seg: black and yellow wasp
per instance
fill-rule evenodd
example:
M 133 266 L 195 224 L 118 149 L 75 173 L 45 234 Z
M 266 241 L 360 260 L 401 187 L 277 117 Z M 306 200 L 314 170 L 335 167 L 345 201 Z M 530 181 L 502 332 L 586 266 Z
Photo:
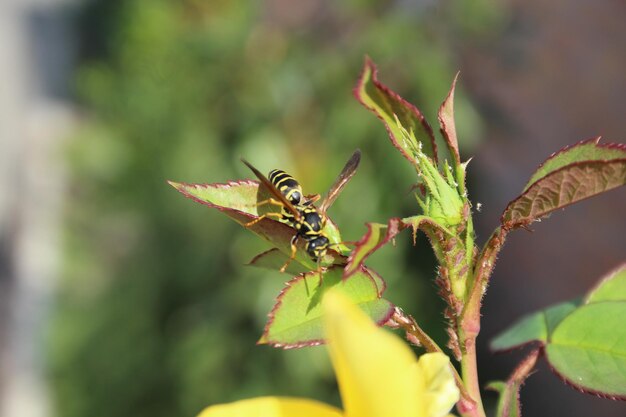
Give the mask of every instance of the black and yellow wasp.
M 295 258 L 297 250 L 297 242 L 301 237 L 306 243 L 304 248 L 313 261 L 319 263 L 331 245 L 328 237 L 324 231 L 327 220 L 326 212 L 355 173 L 360 161 L 361 151 L 357 149 L 349 159 L 331 187 L 318 209 L 313 203 L 319 199 L 320 195 L 304 196 L 301 186 L 293 177 L 281 170 L 272 170 L 269 174 L 269 179 L 247 161 L 242 159 L 243 163 L 250 168 L 255 175 L 274 197 L 258 202 L 257 207 L 268 203 L 282 207 L 280 213 L 270 212 L 264 214 L 244 226 L 248 227 L 267 217 L 276 217 L 278 221 L 285 223 L 294 228 L 296 232 L 291 240 L 291 255 L 279 271 L 284 272 L 291 261 Z

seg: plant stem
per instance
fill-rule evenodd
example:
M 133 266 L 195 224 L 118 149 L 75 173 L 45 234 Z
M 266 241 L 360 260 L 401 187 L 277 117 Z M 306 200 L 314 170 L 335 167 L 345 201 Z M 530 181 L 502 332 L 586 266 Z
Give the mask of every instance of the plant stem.
M 476 354 L 476 345 L 475 343 L 478 332 L 472 332 L 472 334 L 467 334 L 463 329 L 460 332 L 461 339 L 465 345 L 462 349 L 461 368 L 462 376 L 465 387 L 475 404 L 467 404 L 460 401 L 457 407 L 462 416 L 467 417 L 486 417 L 482 402 L 478 377 Z
M 486 415 L 482 404 L 478 374 L 476 352 L 476 339 L 480 331 L 480 313 L 482 297 L 494 267 L 497 256 L 502 247 L 508 231 L 498 228 L 492 235 L 475 261 L 473 285 L 471 289 L 462 313 L 459 325 L 457 329 L 461 346 L 461 366 L 463 381 L 467 390 L 476 403 L 475 408 L 467 407 L 460 402 L 458 408 L 463 417 L 485 417 Z

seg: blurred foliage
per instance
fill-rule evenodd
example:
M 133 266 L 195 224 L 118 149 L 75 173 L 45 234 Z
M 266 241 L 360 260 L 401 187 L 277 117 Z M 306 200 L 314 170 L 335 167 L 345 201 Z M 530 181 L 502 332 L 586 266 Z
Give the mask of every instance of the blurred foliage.
M 445 96 L 456 70 L 452 52 L 453 36 L 472 36 L 473 28 L 480 27 L 481 11 L 472 9 L 472 23 L 459 18 L 459 6 L 428 2 L 350 0 L 345 2 L 268 0 L 261 2 L 182 0 L 90 1 L 79 14 L 83 59 L 76 76 L 76 96 L 85 108 L 84 122 L 67 149 L 71 177 L 66 210 L 65 269 L 50 332 L 51 349 L 49 371 L 59 417 L 191 416 L 207 404 L 266 394 L 306 396 L 339 403 L 332 373 L 323 348 L 284 351 L 256 346 L 266 315 L 287 276 L 241 266 L 266 246 L 219 213 L 184 199 L 164 182 L 168 179 L 191 182 L 216 182 L 251 176 L 238 159 L 243 155 L 264 171 L 280 166 L 301 180 L 306 192 L 323 194 L 351 152 L 359 146 L 365 155 L 359 172 L 330 211 L 346 239 L 357 239 L 364 230 L 363 223 L 412 214 L 416 206 L 409 193 L 413 173 L 391 146 L 381 125 L 356 102 L 351 93 L 366 53 L 380 63 L 381 79 L 420 107 L 434 125 L 437 108 Z M 432 282 L 434 263 L 423 237 L 413 249 L 408 233 L 370 262 L 389 282 L 387 298 L 415 315 L 431 333 L 443 322 Z M 480 123 L 461 90 L 456 101 L 461 148 L 479 136 Z

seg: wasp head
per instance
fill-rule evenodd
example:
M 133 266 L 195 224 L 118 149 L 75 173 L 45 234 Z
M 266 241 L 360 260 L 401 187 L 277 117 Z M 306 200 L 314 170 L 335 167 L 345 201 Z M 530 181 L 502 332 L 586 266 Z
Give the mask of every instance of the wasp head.
M 326 254 L 327 249 L 329 245 L 329 239 L 325 236 L 319 236 L 315 238 L 307 241 L 306 250 L 309 255 L 312 259 L 312 260 L 316 262 L 322 257 Z

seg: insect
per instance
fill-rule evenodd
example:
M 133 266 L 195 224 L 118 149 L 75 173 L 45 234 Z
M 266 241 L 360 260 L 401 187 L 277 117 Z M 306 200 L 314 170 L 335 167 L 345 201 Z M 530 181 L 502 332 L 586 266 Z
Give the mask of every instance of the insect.
M 293 227 L 296 231 L 290 243 L 291 247 L 291 255 L 279 271 L 284 272 L 291 261 L 295 258 L 297 250 L 297 241 L 302 238 L 306 243 L 304 248 L 313 261 L 319 263 L 331 245 L 328 237 L 324 231 L 327 219 L 326 212 L 336 199 L 344 187 L 356 172 L 361 156 L 360 150 L 357 149 L 349 159 L 331 187 L 318 209 L 313 203 L 319 199 L 319 195 L 311 196 L 304 196 L 300 185 L 293 177 L 281 170 L 272 170 L 269 174 L 269 179 L 243 158 L 243 163 L 250 168 L 255 175 L 274 197 L 258 202 L 257 206 L 268 204 L 276 205 L 281 207 L 281 213 L 270 212 L 262 215 L 244 226 L 248 227 L 268 217 L 275 217 L 280 221 Z

